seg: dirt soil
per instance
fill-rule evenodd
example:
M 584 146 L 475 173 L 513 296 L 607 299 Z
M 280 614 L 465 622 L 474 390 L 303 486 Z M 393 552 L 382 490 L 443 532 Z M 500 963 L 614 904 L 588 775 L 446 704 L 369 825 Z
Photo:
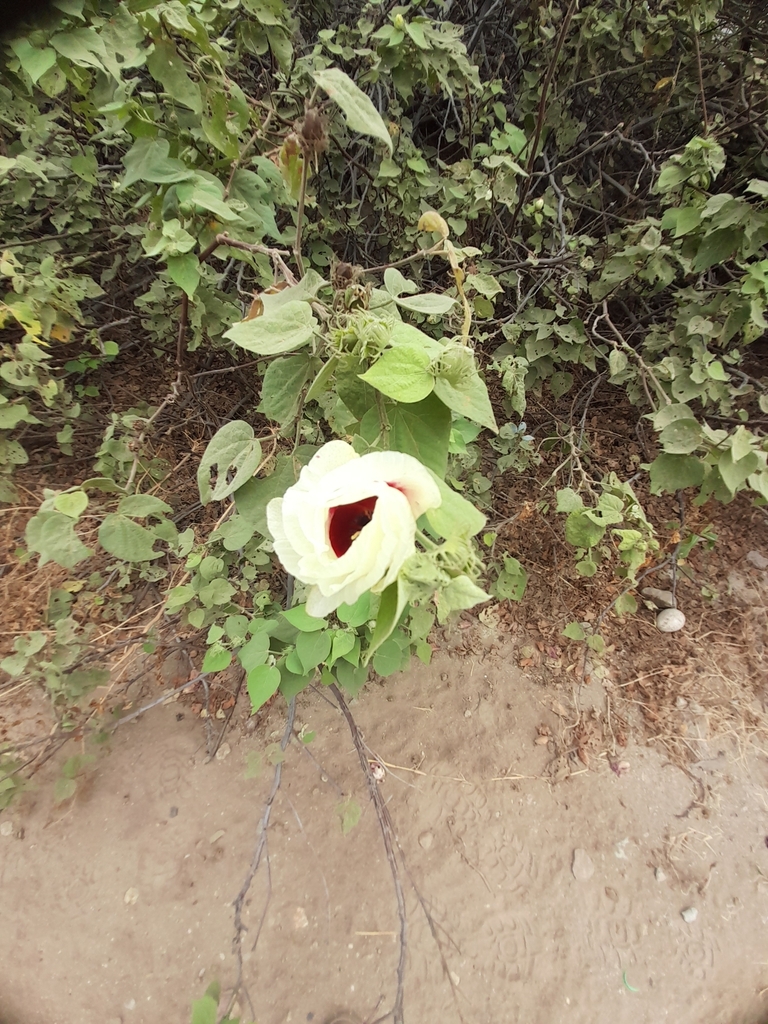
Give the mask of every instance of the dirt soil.
M 406 1024 L 624 1024 L 760 1024 L 768 1020 L 768 759 L 759 743 L 707 728 L 706 705 L 677 699 L 677 715 L 697 741 L 698 760 L 674 764 L 664 743 L 618 745 L 606 720 L 606 685 L 578 687 L 565 680 L 544 685 L 532 668 L 520 669 L 520 645 L 477 623 L 426 667 L 370 685 L 351 706 L 372 757 L 387 769 L 381 785 L 404 858 L 400 870 L 407 906 Z M 225 1000 L 236 978 L 232 905 L 253 856 L 285 718 L 285 703 L 275 702 L 257 724 L 240 705 L 215 759 L 207 759 L 205 729 L 189 702 L 158 707 L 116 732 L 69 802 L 53 804 L 54 762 L 36 775 L 34 788 L 0 818 L 0 1021 L 4 1024 L 154 1024 L 189 1021 L 191 1001 L 219 978 Z M 373 1022 L 388 1012 L 395 997 L 399 923 L 393 884 L 378 823 L 346 722 L 322 692 L 307 691 L 298 698 L 296 729 L 316 732 L 310 743 L 290 742 L 268 832 L 267 859 L 255 877 L 245 909 L 243 1019 L 261 1024 Z M 588 748 L 587 764 L 574 755 L 588 721 L 601 723 L 601 741 Z M 363 809 L 359 823 L 343 835 L 340 805 L 351 797 Z M 613 701 L 617 722 L 634 714 L 617 681 Z M 619 664 L 613 679 L 633 678 L 635 666 Z

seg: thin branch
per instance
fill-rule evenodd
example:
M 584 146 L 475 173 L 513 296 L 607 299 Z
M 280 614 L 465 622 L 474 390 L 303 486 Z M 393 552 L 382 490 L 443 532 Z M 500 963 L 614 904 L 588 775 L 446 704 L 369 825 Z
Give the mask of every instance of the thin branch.
M 546 111 L 546 105 L 549 91 L 570 24 L 576 10 L 578 0 L 571 0 L 563 20 L 552 57 L 543 82 L 540 96 L 535 129 L 526 166 L 527 177 L 522 181 L 519 199 L 513 215 L 509 233 L 513 232 L 521 210 L 526 200 L 530 185 L 530 177 L 536 157 L 537 150 L 543 128 Z
M 333 694 L 347 722 L 367 782 L 370 795 L 376 811 L 394 884 L 400 921 L 399 953 L 396 994 L 392 1014 L 394 1024 L 404 1024 L 404 985 L 407 944 L 407 919 L 404 896 L 394 849 L 395 833 L 389 812 L 372 771 L 362 736 L 355 720 L 351 713 L 344 697 L 337 685 L 333 682 L 329 688 Z
M 702 106 L 702 114 L 704 134 L 705 138 L 709 133 L 708 117 L 703 76 L 701 55 L 698 37 L 698 33 L 694 24 L 693 25 L 693 14 L 691 17 L 692 22 L 693 38 L 696 54 L 698 76 L 701 106 Z
M 298 205 L 295 242 L 293 251 L 300 278 L 304 276 L 303 262 L 301 252 L 301 241 L 304 213 L 307 182 L 308 178 L 309 158 L 308 154 L 304 151 L 302 165 L 302 172 Z
M 242 912 L 245 900 L 260 864 L 266 845 L 268 828 L 273 804 L 281 783 L 283 762 L 279 761 L 275 766 L 272 784 L 259 825 L 258 837 L 251 862 L 241 887 L 233 903 L 235 934 L 233 940 L 233 950 L 237 964 L 237 977 L 229 1003 L 226 1015 L 230 1012 L 242 986 L 243 963 L 242 948 L 242 938 L 247 929 L 242 920 Z M 295 717 L 296 704 L 295 697 L 290 701 L 285 729 L 279 745 L 284 752 L 292 736 Z

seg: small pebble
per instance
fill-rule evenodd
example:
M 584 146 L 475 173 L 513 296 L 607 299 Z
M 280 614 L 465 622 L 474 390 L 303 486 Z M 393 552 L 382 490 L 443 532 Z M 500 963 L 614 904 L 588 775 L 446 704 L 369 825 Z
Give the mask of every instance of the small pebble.
M 215 832 L 210 836 L 209 840 L 209 844 L 213 845 L 214 844 L 225 835 L 225 830 L 222 829 Z
M 654 872 L 656 881 L 659 883 L 663 883 L 667 878 L 666 874 L 661 867 L 657 867 Z
M 472 716 L 472 711 L 468 709 L 464 712 L 464 717 L 467 718 L 471 718 Z
M 747 554 L 746 559 L 750 564 L 759 569 L 763 570 L 768 568 L 768 559 L 761 553 L 755 550 L 753 550 Z
M 670 591 L 666 591 L 651 587 L 646 587 L 641 590 L 641 595 L 654 604 L 660 609 L 676 608 L 676 600 L 674 594 Z
M 694 907 L 689 907 L 681 910 L 681 915 L 684 921 L 689 924 L 695 922 L 698 916 L 698 909 Z
M 418 841 L 422 848 L 426 850 L 430 849 L 433 843 L 433 835 L 430 831 L 425 831 L 419 836 Z
M 13 823 L 10 821 L 3 821 L 0 825 L 0 835 L 5 837 L 13 835 Z
M 595 868 L 591 859 L 585 850 L 578 848 L 574 850 L 572 864 L 572 872 L 575 878 L 579 881 L 587 881 L 593 876 Z
M 124 901 L 127 905 L 131 905 L 135 904 L 138 900 L 139 896 L 139 891 L 135 888 L 129 888 L 126 892 L 124 896 Z
M 305 909 L 302 907 L 297 907 L 293 916 L 293 925 L 296 930 L 307 928 L 309 924 L 308 918 Z
M 225 760 L 231 752 L 231 747 L 229 743 L 225 742 L 221 744 L 216 752 L 216 760 L 221 761 Z
M 660 631 L 669 633 L 681 630 L 684 626 L 686 621 L 685 616 L 679 609 L 673 608 L 668 608 L 659 612 L 656 618 L 656 626 Z
M 179 812 L 178 807 L 174 806 L 172 806 L 169 811 L 169 818 L 173 818 L 177 816 Z

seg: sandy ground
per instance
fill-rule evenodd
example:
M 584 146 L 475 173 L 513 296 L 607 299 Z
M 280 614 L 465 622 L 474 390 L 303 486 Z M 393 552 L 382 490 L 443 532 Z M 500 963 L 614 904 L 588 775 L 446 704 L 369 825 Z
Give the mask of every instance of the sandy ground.
M 391 767 L 381 784 L 405 859 L 401 871 L 408 913 L 405 1021 L 409 1024 L 658 1024 L 762 1024 L 768 1020 L 768 757 L 704 743 L 701 761 L 684 773 L 656 746 L 633 746 L 592 758 L 589 766 L 556 783 L 556 741 L 535 743 L 542 730 L 563 735 L 563 721 L 544 688 L 499 652 L 456 659 L 440 654 L 432 665 L 369 687 L 351 707 L 372 752 Z M 52 803 L 53 768 L 0 820 L 0 1021 L 4 1024 L 173 1024 L 190 1020 L 190 1005 L 214 978 L 231 987 L 235 980 L 232 903 L 250 862 L 274 769 L 268 760 L 284 727 L 285 707 L 277 704 L 255 730 L 233 725 L 216 759 L 207 761 L 202 724 L 180 703 L 158 708 L 115 734 L 69 802 Z M 268 858 L 254 880 L 245 912 L 243 1019 L 261 1024 L 375 1020 L 390 1010 L 395 992 L 399 924 L 393 885 L 376 817 L 345 721 L 320 693 L 299 697 L 296 725 L 317 732 L 310 745 L 289 744 L 268 835 Z M 363 808 L 359 824 L 343 835 L 339 805 L 350 796 Z M 559 710 L 572 710 L 564 689 Z

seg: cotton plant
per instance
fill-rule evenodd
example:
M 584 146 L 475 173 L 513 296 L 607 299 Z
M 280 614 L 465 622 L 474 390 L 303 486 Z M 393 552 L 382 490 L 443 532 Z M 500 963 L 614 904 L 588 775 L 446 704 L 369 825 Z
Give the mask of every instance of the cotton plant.
M 222 527 L 225 544 L 246 541 L 242 549 L 260 566 L 252 620 L 239 647 L 216 622 L 223 610 L 192 608 L 190 622 L 212 623 L 208 665 L 218 667 L 236 657 L 246 671 L 253 707 L 258 707 L 279 688 L 288 699 L 315 678 L 356 693 L 372 667 L 383 676 L 405 667 L 413 654 L 428 663 L 432 651 L 427 639 L 433 624 L 490 598 L 481 586 L 483 568 L 474 539 L 485 523 L 484 515 L 445 481 L 451 436 L 461 422 L 496 431 L 488 394 L 473 351 L 461 263 L 477 251 L 453 247 L 443 219 L 434 214 L 422 217 L 423 253 L 445 257 L 455 278 L 454 294 L 420 293 L 416 281 L 385 269 L 381 288 L 361 283 L 359 271 L 336 273 L 331 283 L 309 269 L 301 281 L 261 297 L 257 313 L 233 325 L 226 335 L 229 341 L 264 359 L 260 410 L 276 423 L 269 438 L 257 439 L 248 423 L 228 424 L 211 441 L 201 463 L 201 499 L 231 498 L 234 515 Z M 409 320 L 413 313 L 429 313 L 429 333 Z M 201 592 L 194 580 L 182 597 L 192 605 Z M 282 603 L 275 592 L 275 569 L 286 582 Z M 262 457 L 268 439 L 273 453 Z

